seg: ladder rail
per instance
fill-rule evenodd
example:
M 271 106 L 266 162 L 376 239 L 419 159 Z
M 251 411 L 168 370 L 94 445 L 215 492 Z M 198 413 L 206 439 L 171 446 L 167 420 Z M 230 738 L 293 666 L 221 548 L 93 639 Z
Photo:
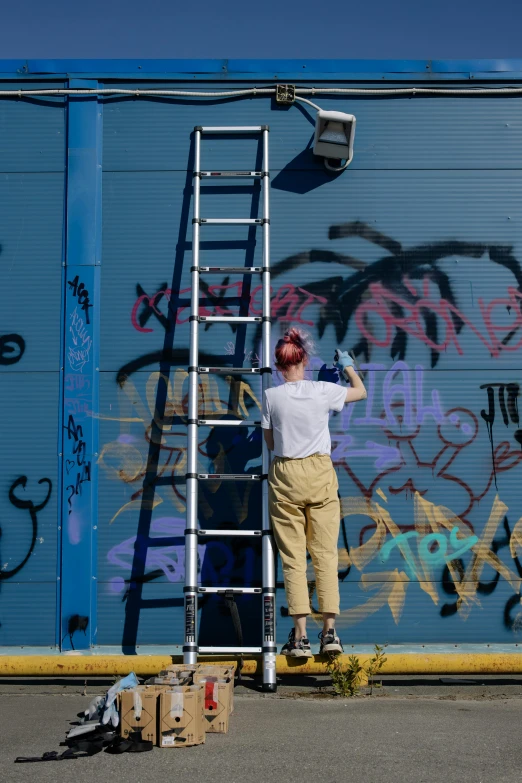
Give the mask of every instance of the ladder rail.
M 276 556 L 273 534 L 262 536 L 262 569 L 263 603 L 262 616 L 263 650 L 263 683 L 266 690 L 276 690 L 276 638 L 275 634 L 276 620 L 275 602 L 276 574 L 275 570 Z M 271 288 L 270 267 L 270 176 L 265 176 L 262 181 L 263 195 L 263 239 L 262 310 L 263 314 L 262 329 L 262 367 L 271 367 L 271 303 L 270 292 Z M 271 531 L 271 522 L 269 512 L 269 494 L 268 479 L 262 482 L 262 530 L 266 533 Z M 267 127 L 263 130 L 263 170 L 269 173 L 269 132 Z M 267 476 L 270 466 L 270 454 L 263 435 L 262 440 L 262 474 Z M 262 374 L 262 393 L 271 386 L 272 375 L 268 372 Z
M 199 352 L 199 343 L 198 320 L 192 317 L 190 321 L 188 419 L 187 432 L 187 494 L 186 505 L 187 521 L 185 537 L 185 585 L 184 589 L 185 627 L 183 651 L 185 663 L 195 664 L 197 660 L 198 618 L 198 588 L 197 557 L 198 536 L 188 531 L 197 529 L 198 515 L 197 445 L 198 439 L 198 395 L 199 375 L 197 371 Z M 199 282 L 200 186 L 200 177 L 196 175 L 193 179 L 193 201 L 191 291 L 191 316 L 197 316 L 199 312 Z M 199 174 L 201 153 L 201 131 L 196 129 L 194 136 L 194 172 Z

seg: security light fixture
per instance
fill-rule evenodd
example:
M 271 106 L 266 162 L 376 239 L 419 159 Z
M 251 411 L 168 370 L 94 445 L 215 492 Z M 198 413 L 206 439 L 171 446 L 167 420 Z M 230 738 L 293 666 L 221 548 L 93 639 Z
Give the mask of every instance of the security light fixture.
M 324 165 L 330 171 L 342 171 L 349 165 L 353 157 L 353 148 L 356 120 L 354 115 L 336 111 L 327 111 L 317 108 L 313 154 L 325 158 Z M 345 161 L 341 166 L 332 166 L 329 161 L 333 159 Z

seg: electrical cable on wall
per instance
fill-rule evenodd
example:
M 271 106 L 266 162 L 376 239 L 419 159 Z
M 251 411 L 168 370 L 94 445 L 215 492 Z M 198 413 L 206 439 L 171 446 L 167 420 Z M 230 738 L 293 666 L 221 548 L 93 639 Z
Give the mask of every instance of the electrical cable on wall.
M 325 168 L 332 173 L 338 173 L 347 168 L 353 157 L 353 148 L 356 120 L 353 115 L 337 112 L 324 110 L 303 95 L 321 95 L 399 97 L 449 97 L 522 96 L 522 87 L 484 88 L 463 88 L 459 89 L 424 87 L 384 88 L 296 87 L 292 85 L 277 85 L 272 87 L 209 91 L 181 90 L 103 88 L 95 89 L 67 88 L 0 90 L 0 98 L 19 99 L 30 97 L 102 96 L 185 98 L 211 98 L 216 99 L 276 96 L 278 102 L 291 104 L 297 101 L 308 104 L 317 112 L 313 153 L 322 157 Z M 331 160 L 345 161 L 339 166 L 332 165 Z M 280 100 L 280 90 L 286 95 L 286 99 Z
M 224 91 L 201 91 L 142 89 L 103 88 L 95 89 L 67 88 L 0 90 L 0 97 L 9 98 L 43 96 L 121 95 L 140 97 L 152 96 L 181 97 L 221 98 L 272 95 L 276 94 L 276 87 L 260 88 L 259 87 Z M 412 87 L 404 88 L 342 88 L 336 87 L 320 88 L 312 87 L 295 88 L 296 97 L 303 95 L 348 95 L 387 96 L 436 96 L 457 97 L 510 96 L 522 95 L 522 87 L 457 89 Z

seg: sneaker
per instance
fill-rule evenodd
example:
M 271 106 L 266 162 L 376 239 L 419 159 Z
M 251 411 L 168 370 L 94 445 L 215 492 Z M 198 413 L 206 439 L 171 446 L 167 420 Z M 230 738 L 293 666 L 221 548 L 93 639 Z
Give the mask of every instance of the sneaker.
M 320 644 L 320 650 L 319 654 L 339 654 L 345 651 L 344 650 L 340 639 L 336 634 L 335 629 L 331 629 L 325 634 L 321 633 L 319 634 Z
M 284 655 L 294 657 L 307 658 L 312 656 L 312 654 L 309 640 L 304 636 L 300 640 L 296 641 L 295 636 L 295 631 L 293 628 L 289 635 L 287 643 L 281 648 L 281 654 Z

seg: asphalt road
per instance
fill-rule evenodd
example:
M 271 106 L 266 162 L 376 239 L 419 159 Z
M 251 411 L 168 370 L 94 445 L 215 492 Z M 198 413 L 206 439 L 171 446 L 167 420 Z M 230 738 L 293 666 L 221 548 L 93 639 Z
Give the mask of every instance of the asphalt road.
M 520 682 L 490 682 L 486 690 L 471 692 L 465 682 L 418 684 L 397 681 L 376 697 L 360 697 L 353 699 L 329 698 L 309 686 L 285 686 L 275 696 L 263 697 L 247 686 L 237 690 L 230 732 L 226 735 L 208 735 L 205 745 L 191 748 L 158 749 L 148 753 L 115 756 L 103 753 L 90 758 L 35 764 L 13 764 L 17 755 L 40 755 L 45 751 L 56 750 L 77 713 L 85 707 L 91 697 L 82 695 L 84 688 L 56 683 L 22 684 L 0 683 L 0 777 L 8 783 L 29 782 L 91 783 L 101 781 L 139 783 L 228 783 L 296 781 L 356 781 L 362 783 L 520 783 L 522 779 L 522 695 Z M 89 683 L 88 693 L 104 691 L 105 683 Z

